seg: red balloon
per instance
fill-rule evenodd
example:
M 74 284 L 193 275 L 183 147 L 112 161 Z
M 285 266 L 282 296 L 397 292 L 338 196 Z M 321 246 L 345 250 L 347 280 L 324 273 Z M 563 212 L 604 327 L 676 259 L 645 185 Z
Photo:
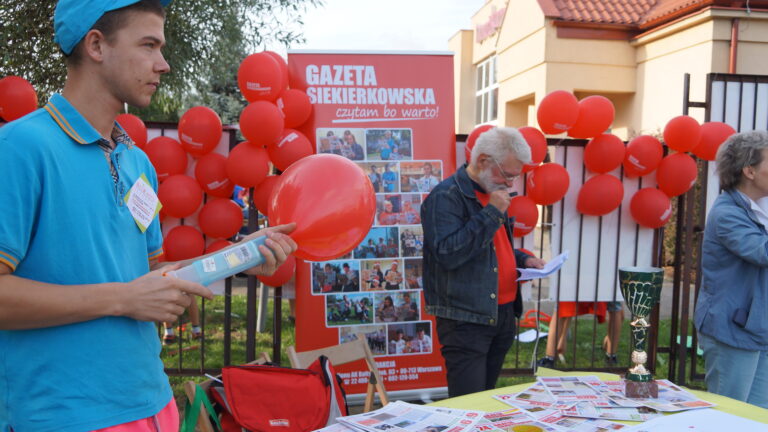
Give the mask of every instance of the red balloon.
M 229 179 L 226 169 L 226 157 L 217 153 L 210 153 L 203 156 L 198 159 L 194 171 L 195 177 L 205 193 L 215 197 L 226 198 L 231 196 L 233 192 L 235 184 Z
M 139 148 L 144 149 L 147 143 L 147 130 L 143 121 L 138 117 L 132 114 L 124 113 L 117 116 L 116 120 L 129 136 L 131 139 Z
M 288 85 L 288 68 L 285 59 L 277 53 L 269 50 L 262 51 L 271 57 L 275 60 L 279 67 L 280 71 L 281 80 L 280 89 L 287 89 Z
M 304 123 L 310 117 L 312 110 L 312 105 L 308 96 L 302 91 L 294 89 L 288 89 L 282 93 L 276 101 L 276 105 L 281 111 L 284 117 L 284 124 L 286 128 L 294 128 Z
M 584 150 L 584 164 L 590 171 L 601 174 L 612 171 L 620 166 L 625 157 L 625 146 L 622 140 L 613 134 L 602 134 L 589 141 Z
M 527 192 L 529 197 L 536 203 L 542 205 L 547 205 L 555 203 L 564 197 L 568 189 L 569 183 L 569 175 L 566 169 L 561 165 L 554 163 L 546 163 L 534 169 L 527 177 Z
M 668 196 L 661 191 L 655 188 L 644 188 L 637 191 L 630 202 L 630 212 L 634 220 L 640 225 L 649 228 L 659 228 L 665 224 L 670 218 L 672 214 L 671 202 Z
M 348 159 L 338 155 L 328 154 L 317 154 L 303 158 L 292 165 L 280 175 L 280 179 L 272 192 L 269 202 L 269 215 L 270 225 L 275 225 L 296 222 L 298 226 L 291 236 L 299 246 L 295 256 L 310 261 L 326 261 L 346 254 L 359 244 L 368 233 L 373 223 L 376 207 L 373 186 L 361 168 Z
M 165 136 L 158 136 L 149 141 L 143 149 L 149 158 L 157 173 L 158 179 L 161 183 L 171 176 L 185 173 L 187 168 L 188 159 L 187 154 L 176 139 Z
M 529 172 L 542 163 L 546 156 L 547 150 L 547 143 L 546 138 L 540 130 L 532 127 L 522 127 L 518 129 L 528 144 L 531 150 L 531 156 L 532 160 L 530 164 L 526 164 L 523 168 L 523 172 Z
M 15 120 L 36 110 L 38 106 L 38 102 L 37 95 L 33 86 L 26 79 L 16 76 L 6 76 L 0 80 L 0 116 L 7 122 Z
M 215 252 L 230 246 L 233 244 L 231 241 L 224 239 L 218 239 L 209 244 L 206 248 L 204 253 L 207 254 Z
M 526 196 L 516 196 L 511 199 L 507 212 L 509 216 L 514 218 L 513 237 L 522 237 L 533 231 L 538 221 L 539 212 L 535 202 L 530 198 Z
M 696 182 L 698 171 L 698 166 L 692 157 L 684 153 L 675 153 L 667 156 L 662 160 L 658 168 L 656 176 L 657 182 L 660 190 L 670 197 L 674 197 L 682 194 L 688 191 Z
M 624 192 L 622 182 L 616 177 L 609 174 L 600 174 L 586 181 L 579 191 L 577 202 L 577 210 L 581 213 L 588 215 L 601 216 L 609 213 L 618 208 L 622 201 Z
M 691 150 L 699 143 L 701 136 L 701 127 L 697 120 L 689 116 L 681 115 L 670 120 L 665 126 L 663 134 L 664 140 L 668 147 L 679 152 L 686 152 Z
M 239 120 L 240 129 L 244 137 L 254 145 L 261 146 L 266 146 L 275 143 L 280 137 L 284 129 L 284 122 L 283 117 L 279 109 L 273 103 L 264 101 L 257 101 L 248 105 L 241 113 Z
M 267 151 L 270 159 L 277 169 L 284 172 L 289 166 L 298 160 L 314 153 L 312 145 L 305 135 L 293 129 L 285 129 L 284 133 L 277 143 L 267 147 Z
M 654 171 L 658 166 L 663 156 L 663 149 L 659 140 L 651 136 L 645 135 L 640 135 L 631 140 L 626 147 L 623 165 L 627 177 L 636 177 L 645 175 Z
M 259 212 L 268 217 L 269 199 L 274 188 L 279 180 L 279 175 L 271 175 L 266 177 L 263 181 L 258 184 L 254 191 L 253 202 Z
M 599 135 L 603 133 L 610 127 L 614 120 L 615 114 L 615 109 L 613 104 L 608 98 L 597 95 L 583 98 L 578 104 L 578 118 L 576 122 L 568 131 L 568 136 L 576 138 L 591 138 Z
M 222 133 L 222 123 L 218 114 L 209 108 L 204 106 L 195 106 L 186 111 L 182 116 L 178 125 L 178 133 L 183 148 L 193 156 L 198 157 L 209 153 L 218 146 Z
M 248 142 L 242 142 L 234 147 L 230 153 L 226 163 L 226 169 L 228 177 L 236 184 L 246 188 L 255 186 L 265 179 L 269 170 L 269 158 L 266 149 L 253 145 Z
M 229 199 L 215 199 L 206 203 L 202 208 L 198 216 L 198 222 L 201 229 L 205 235 L 215 238 L 230 238 L 240 231 L 243 224 L 243 216 L 242 209 L 233 201 Z
M 285 262 L 270 276 L 258 275 L 257 277 L 264 285 L 272 287 L 282 286 L 291 280 L 295 273 L 296 267 L 296 260 L 293 255 L 289 255 Z
M 540 102 L 537 112 L 537 119 L 539 124 L 539 128 L 546 134 L 559 134 L 568 130 L 576 123 L 579 115 L 579 103 L 575 96 L 571 93 L 563 90 L 558 90 L 549 93 Z
M 274 101 L 284 89 L 285 83 L 278 62 L 270 55 L 262 52 L 248 55 L 239 66 L 237 79 L 240 90 L 247 101 L 252 102 L 259 100 Z
M 466 161 L 468 164 L 471 160 L 471 152 L 473 148 L 478 137 L 483 133 L 489 130 L 494 128 L 495 126 L 485 124 L 487 125 L 481 125 L 472 130 L 468 136 L 465 147 L 465 155 Z
M 695 155 L 704 160 L 715 161 L 718 148 L 727 138 L 736 133 L 736 130 L 729 125 L 721 122 L 707 122 L 701 125 L 701 137 L 698 144 L 692 150 Z
M 158 188 L 158 197 L 163 207 L 163 211 L 169 216 L 177 218 L 184 218 L 194 213 L 200 206 L 203 197 L 202 190 L 195 179 L 185 175 L 179 174 L 168 177 Z
M 167 234 L 164 240 L 163 245 L 165 260 L 170 261 L 178 261 L 196 258 L 204 253 L 205 245 L 205 241 L 202 234 L 196 228 L 186 225 L 180 225 L 170 230 Z

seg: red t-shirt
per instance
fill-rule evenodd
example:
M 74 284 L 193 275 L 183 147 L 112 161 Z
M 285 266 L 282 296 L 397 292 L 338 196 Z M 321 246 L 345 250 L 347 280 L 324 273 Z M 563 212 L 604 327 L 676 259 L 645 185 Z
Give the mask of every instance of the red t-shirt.
M 495 233 L 493 241 L 496 253 L 498 265 L 498 293 L 497 300 L 498 304 L 505 304 L 514 301 L 517 295 L 517 275 L 516 262 L 512 246 L 503 224 Z M 489 202 L 489 195 L 475 190 L 476 198 L 486 207 Z

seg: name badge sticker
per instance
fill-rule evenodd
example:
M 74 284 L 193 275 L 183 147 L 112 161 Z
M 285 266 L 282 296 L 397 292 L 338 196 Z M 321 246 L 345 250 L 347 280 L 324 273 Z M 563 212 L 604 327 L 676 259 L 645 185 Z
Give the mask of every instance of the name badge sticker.
M 152 188 L 146 176 L 142 173 L 125 196 L 124 200 L 129 210 L 141 232 L 145 232 L 152 221 L 159 212 L 162 206 L 155 192 Z

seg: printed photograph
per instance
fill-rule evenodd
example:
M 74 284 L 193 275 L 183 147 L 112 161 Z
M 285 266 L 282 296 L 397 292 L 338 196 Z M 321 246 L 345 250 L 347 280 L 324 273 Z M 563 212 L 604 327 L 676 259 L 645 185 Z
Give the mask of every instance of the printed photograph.
M 405 284 L 406 289 L 423 289 L 423 262 L 421 258 L 416 259 L 405 259 L 404 262 Z
M 387 292 L 374 293 L 375 322 L 380 323 L 418 321 L 420 318 L 420 291 L 402 291 L 393 293 Z
M 414 161 L 412 162 L 402 162 L 400 165 L 400 186 L 401 192 L 410 192 L 429 193 L 442 179 L 442 161 Z
M 388 347 L 387 352 L 391 355 L 432 353 L 431 322 L 419 322 L 415 323 L 391 324 L 387 325 L 388 341 Z
M 361 274 L 361 291 L 377 291 L 384 290 L 386 283 L 384 274 L 384 270 L 390 271 L 394 263 L 399 267 L 400 260 L 394 259 L 384 260 L 367 260 L 361 261 L 361 265 L 362 269 Z
M 365 138 L 365 129 L 316 128 L 316 132 L 317 154 L 326 153 L 339 155 L 355 161 L 361 161 L 365 160 L 365 152 L 362 144 Z
M 424 237 L 422 225 L 412 225 L 410 226 L 400 226 L 400 243 L 403 257 L 419 257 L 423 256 L 423 245 Z
M 385 161 L 408 160 L 413 160 L 412 132 L 411 129 L 365 129 L 365 141 L 367 160 L 381 160 Z
M 356 292 L 360 291 L 360 262 L 356 260 L 334 260 L 332 261 L 312 263 L 312 294 L 324 294 L 338 292 Z
M 398 163 L 372 162 L 357 162 L 357 165 L 361 167 L 368 178 L 371 182 L 375 193 L 389 193 L 398 192 L 399 188 Z
M 371 312 L 373 303 L 372 294 L 363 294 L 359 293 L 355 294 L 331 294 L 325 297 L 326 305 L 326 324 L 328 327 L 339 326 L 369 324 L 373 324 L 373 317 Z
M 386 329 L 386 325 L 371 325 L 344 327 L 339 327 L 339 343 L 349 342 L 357 339 L 357 334 L 364 334 L 370 348 L 374 356 L 387 354 Z
M 370 231 L 359 245 L 354 250 L 353 256 L 357 259 L 394 258 L 399 256 L 398 237 L 398 227 L 373 227 Z

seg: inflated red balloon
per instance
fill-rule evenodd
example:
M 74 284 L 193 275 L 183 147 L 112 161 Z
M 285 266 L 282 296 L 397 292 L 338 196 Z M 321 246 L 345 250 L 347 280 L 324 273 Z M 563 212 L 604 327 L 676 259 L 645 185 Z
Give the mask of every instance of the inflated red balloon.
M 532 127 L 520 127 L 518 130 L 523 136 L 531 150 L 531 163 L 524 165 L 523 172 L 529 172 L 542 163 L 546 156 L 547 150 L 547 143 L 546 138 L 540 130 Z
M 158 136 L 149 141 L 143 149 L 149 158 L 157 173 L 158 179 L 161 183 L 173 175 L 182 174 L 186 172 L 188 160 L 187 154 L 176 139 L 165 136 Z
M 529 197 L 536 203 L 542 205 L 550 205 L 562 199 L 565 195 L 568 189 L 569 183 L 569 175 L 566 169 L 561 165 L 554 163 L 546 163 L 534 169 L 527 177 L 527 192 Z
M 535 202 L 530 198 L 526 196 L 516 196 L 511 199 L 507 211 L 509 216 L 514 218 L 513 237 L 522 237 L 533 231 L 538 221 L 539 212 Z
M 285 262 L 270 276 L 258 275 L 257 277 L 264 285 L 272 287 L 282 286 L 291 280 L 295 273 L 296 267 L 296 259 L 293 255 L 289 255 Z
M 280 75 L 282 79 L 281 81 L 280 88 L 285 90 L 288 86 L 288 69 L 287 64 L 285 59 L 277 53 L 269 50 L 262 51 L 271 57 L 275 60 L 279 67 L 280 71 Z
M 695 155 L 702 159 L 712 161 L 716 160 L 716 154 L 719 147 L 727 138 L 736 133 L 736 130 L 729 125 L 721 122 L 707 122 L 701 125 L 701 137 L 698 144 L 691 150 Z
M 230 238 L 240 231 L 243 224 L 243 215 L 242 210 L 233 200 L 221 198 L 208 201 L 202 208 L 198 216 L 198 221 L 200 228 L 206 236 L 216 238 Z
M 33 86 L 26 79 L 16 76 L 6 76 L 0 80 L 0 116 L 7 122 L 15 120 L 37 109 L 38 105 L 37 95 Z
M 284 129 L 284 122 L 282 114 L 274 103 L 263 101 L 257 101 L 248 105 L 241 113 L 239 120 L 240 129 L 244 137 L 254 145 L 261 146 L 266 146 L 275 143 L 280 137 Z
M 116 120 L 129 136 L 131 139 L 139 148 L 144 149 L 147 143 L 147 130 L 143 121 L 138 117 L 134 115 L 126 113 L 124 113 L 117 116 Z
M 218 114 L 209 108 L 204 106 L 195 106 L 186 111 L 182 116 L 178 125 L 178 132 L 182 146 L 185 150 L 193 156 L 198 157 L 209 153 L 218 146 L 222 133 L 222 123 Z
M 607 214 L 618 208 L 622 201 L 624 190 L 621 181 L 616 177 L 609 174 L 600 174 L 589 179 L 580 189 L 577 200 L 577 209 L 579 212 L 587 215 L 600 216 Z
M 231 197 L 234 189 L 235 184 L 229 179 L 226 169 L 226 157 L 217 153 L 210 153 L 199 158 L 195 166 L 194 174 L 203 191 L 212 196 L 223 198 Z
M 186 225 L 180 225 L 170 230 L 165 237 L 163 244 L 163 248 L 166 261 L 178 261 L 196 258 L 204 253 L 205 243 L 202 233 L 193 227 Z
M 247 188 L 255 186 L 265 179 L 269 170 L 269 157 L 266 150 L 261 147 L 255 146 L 248 142 L 242 142 L 234 147 L 227 158 L 226 169 L 228 177 L 236 184 Z
M 623 164 L 626 177 L 633 177 L 643 176 L 652 172 L 657 168 L 663 157 L 663 149 L 659 140 L 654 137 L 646 135 L 640 135 L 631 140 L 626 147 L 625 156 Z
M 698 171 L 698 166 L 692 157 L 684 153 L 675 153 L 667 156 L 662 160 L 657 170 L 656 179 L 660 190 L 670 197 L 674 197 L 682 194 L 688 191 L 696 182 Z
M 689 116 L 681 115 L 670 120 L 666 125 L 663 133 L 664 141 L 668 147 L 679 152 L 688 152 L 698 145 L 701 137 L 701 127 L 697 120 Z
M 276 105 L 281 111 L 284 116 L 284 124 L 286 128 L 294 128 L 304 123 L 310 117 L 312 110 L 312 105 L 309 98 L 305 92 L 294 89 L 289 89 L 284 91 L 276 101 Z
M 544 97 L 539 105 L 537 112 L 537 118 L 540 130 L 547 134 L 559 134 L 568 130 L 576 123 L 579 115 L 579 103 L 576 97 L 572 93 L 562 90 L 558 90 L 549 93 Z
M 269 199 L 274 188 L 279 180 L 279 175 L 271 175 L 266 177 L 263 181 L 258 184 L 254 191 L 253 198 L 253 202 L 259 212 L 268 217 Z
M 245 99 L 251 102 L 259 100 L 274 101 L 284 89 L 286 83 L 281 72 L 279 64 L 271 55 L 264 52 L 252 54 L 245 58 L 239 67 L 237 76 L 239 88 Z
M 665 224 L 670 218 L 672 214 L 671 202 L 668 196 L 661 191 L 655 188 L 644 188 L 637 191 L 630 201 L 630 212 L 634 220 L 640 225 L 649 228 L 659 228 Z
M 205 250 L 205 254 L 207 254 L 215 252 L 230 246 L 233 244 L 231 241 L 224 239 L 219 239 L 214 241 L 207 246 Z
M 578 118 L 574 125 L 567 131 L 570 137 L 586 139 L 594 137 L 603 133 L 610 127 L 614 120 L 615 114 L 615 109 L 613 103 L 607 98 L 603 96 L 596 95 L 583 98 L 578 104 Z
M 169 176 L 159 187 L 158 190 L 158 197 L 163 207 L 163 211 L 166 215 L 177 218 L 184 218 L 194 213 L 200 206 L 203 196 L 203 192 L 196 180 L 186 175 L 180 174 Z
M 272 162 L 279 171 L 284 171 L 292 164 L 301 159 L 314 153 L 313 146 L 304 134 L 292 129 L 285 129 L 283 134 L 276 144 L 267 146 L 269 157 Z
M 317 154 L 303 158 L 292 165 L 280 175 L 280 179 L 274 189 L 269 201 L 269 217 L 270 225 L 275 225 L 296 222 L 298 226 L 291 236 L 299 246 L 295 256 L 310 261 L 326 261 L 346 254 L 359 244 L 369 232 L 374 220 L 376 206 L 373 186 L 361 168 L 349 159 L 333 154 Z
M 481 125 L 472 130 L 468 136 L 465 147 L 465 159 L 468 164 L 471 160 L 471 152 L 473 148 L 478 137 L 483 133 L 495 127 L 494 125 Z
M 625 157 L 625 146 L 622 140 L 613 134 L 601 134 L 589 141 L 584 150 L 584 163 L 588 170 L 599 174 L 607 173 L 619 167 L 622 163 Z

